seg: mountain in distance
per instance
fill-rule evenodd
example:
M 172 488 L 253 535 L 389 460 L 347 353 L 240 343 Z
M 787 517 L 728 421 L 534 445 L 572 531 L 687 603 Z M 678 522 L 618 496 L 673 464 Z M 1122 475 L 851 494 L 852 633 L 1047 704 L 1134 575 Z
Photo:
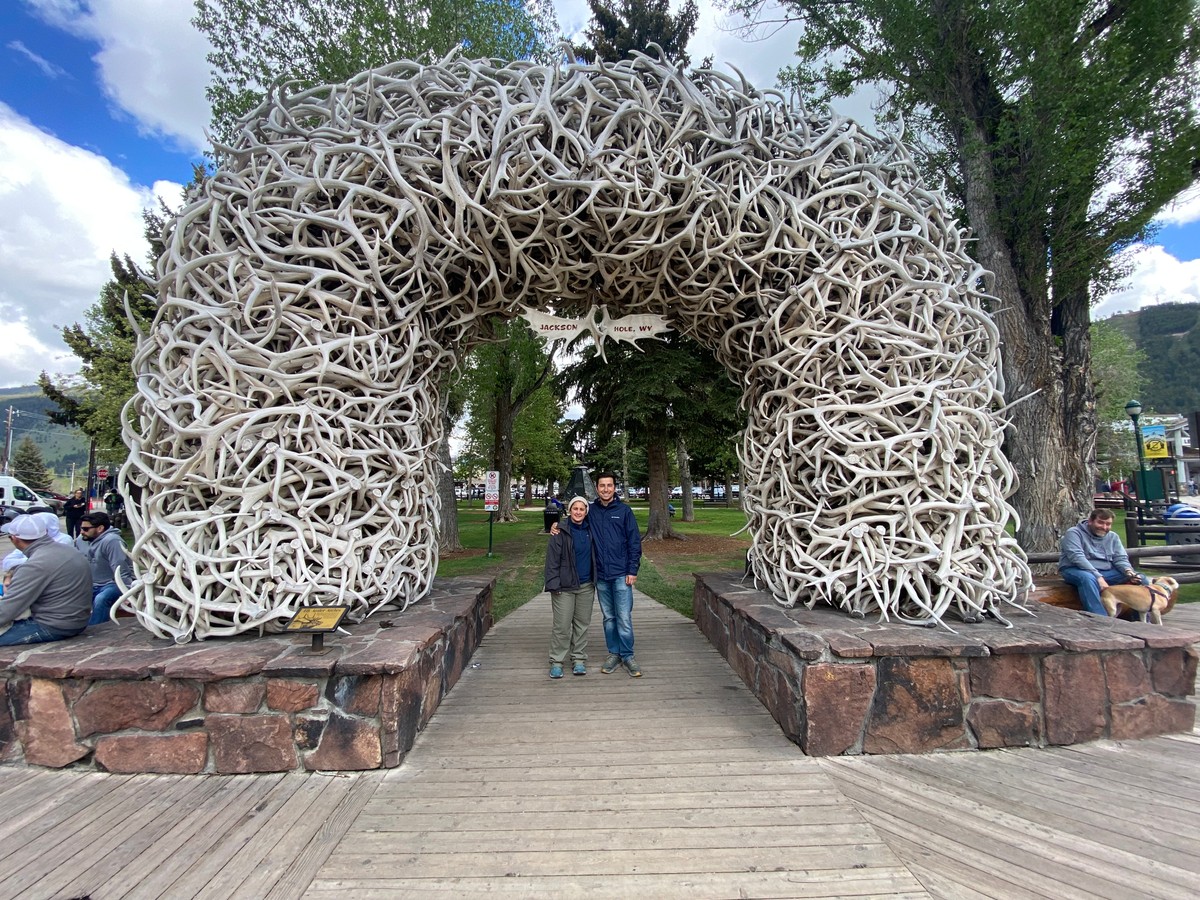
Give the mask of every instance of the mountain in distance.
M 1189 415 L 1200 410 L 1200 317 L 1200 303 L 1169 303 L 1146 307 L 1136 311 L 1112 316 L 1104 321 L 1122 330 L 1146 356 L 1141 370 L 1146 383 L 1141 399 L 1145 408 L 1156 413 Z
M 50 421 L 49 412 L 58 410 L 57 405 L 43 394 L 37 385 L 0 389 L 0 427 L 7 427 L 11 408 L 11 446 L 14 451 L 24 437 L 30 437 L 41 451 L 46 466 L 54 471 L 60 487 L 68 486 L 73 466 L 75 466 L 77 487 L 86 475 L 89 439 L 78 429 L 58 425 Z

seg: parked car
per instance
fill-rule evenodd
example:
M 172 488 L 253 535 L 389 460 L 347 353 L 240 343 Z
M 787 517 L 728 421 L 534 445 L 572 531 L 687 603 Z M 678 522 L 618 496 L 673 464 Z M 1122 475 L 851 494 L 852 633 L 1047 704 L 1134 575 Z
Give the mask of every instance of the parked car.
M 63 495 L 49 490 L 38 490 L 34 492 L 45 501 L 45 505 L 50 507 L 57 515 L 62 516 L 64 509 L 64 505 L 67 498 Z
M 25 511 L 13 506 L 5 504 L 0 504 L 0 524 L 7 524 Z

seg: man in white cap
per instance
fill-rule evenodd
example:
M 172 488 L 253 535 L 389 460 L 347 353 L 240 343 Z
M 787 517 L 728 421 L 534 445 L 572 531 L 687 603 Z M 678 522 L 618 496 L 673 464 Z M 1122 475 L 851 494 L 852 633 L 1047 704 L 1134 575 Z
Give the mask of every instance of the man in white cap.
M 10 584 L 0 601 L 0 627 L 12 625 L 0 637 L 0 647 L 62 640 L 79 634 L 86 628 L 92 609 L 91 568 L 85 556 L 73 548 L 56 542 L 48 536 L 45 524 L 32 515 L 24 515 L 3 526 L 2 531 L 9 536 L 15 548 L 25 554 L 27 561 L 15 570 Z M 27 611 L 31 617 L 17 621 Z

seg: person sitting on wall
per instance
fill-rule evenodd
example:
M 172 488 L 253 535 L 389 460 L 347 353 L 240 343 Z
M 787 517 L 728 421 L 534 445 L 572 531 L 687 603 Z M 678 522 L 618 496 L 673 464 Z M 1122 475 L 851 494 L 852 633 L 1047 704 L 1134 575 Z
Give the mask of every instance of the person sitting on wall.
M 86 628 L 92 608 L 91 574 L 87 559 L 75 549 L 55 542 L 47 536 L 45 526 L 33 516 L 25 515 L 3 526 L 3 532 L 9 536 L 14 546 L 28 558 L 16 568 L 0 602 L 0 628 L 10 626 L 0 636 L 0 647 L 64 640 L 79 634 Z M 28 612 L 29 618 L 21 619 Z
M 112 607 L 120 597 L 121 591 L 115 580 L 115 574 L 119 571 L 124 585 L 129 586 L 134 581 L 132 562 L 126 550 L 118 529 L 114 527 L 108 514 L 102 511 L 94 511 L 85 514 L 81 519 L 81 535 L 76 544 L 77 549 L 84 553 L 91 566 L 92 580 L 93 611 L 88 625 L 96 625 L 109 620 Z
M 1114 518 L 1112 511 L 1105 509 L 1093 509 L 1088 518 L 1068 530 L 1060 541 L 1059 573 L 1064 580 L 1077 588 L 1081 604 L 1085 610 L 1100 615 L 1107 615 L 1100 599 L 1101 592 L 1111 584 L 1121 584 L 1133 582 L 1148 584 L 1148 580 L 1134 570 L 1119 536 L 1111 530 Z

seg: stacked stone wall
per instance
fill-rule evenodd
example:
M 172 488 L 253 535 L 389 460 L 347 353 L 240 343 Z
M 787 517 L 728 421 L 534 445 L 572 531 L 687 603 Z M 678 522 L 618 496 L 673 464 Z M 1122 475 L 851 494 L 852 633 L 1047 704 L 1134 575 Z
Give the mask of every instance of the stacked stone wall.
M 358 770 L 397 767 L 448 691 L 456 683 L 491 624 L 492 581 L 462 578 L 436 581 L 429 597 L 392 619 L 384 613 L 325 638 L 326 652 L 312 653 L 310 635 L 270 635 L 174 645 L 131 625 L 103 625 L 67 642 L 0 649 L 0 762 L 55 767 L 75 766 L 122 773 L 228 774 L 298 770 Z
M 1200 632 L 1110 619 L 1033 603 L 1029 615 L 1013 611 L 1013 629 L 996 622 L 934 629 L 850 619 L 829 609 L 782 608 L 768 594 L 748 588 L 737 575 L 697 575 L 693 612 L 698 627 L 776 719 L 786 736 L 813 756 L 901 753 L 1062 745 L 1106 738 L 1118 740 L 1192 731 L 1196 709 L 1188 697 L 1194 690 Z

